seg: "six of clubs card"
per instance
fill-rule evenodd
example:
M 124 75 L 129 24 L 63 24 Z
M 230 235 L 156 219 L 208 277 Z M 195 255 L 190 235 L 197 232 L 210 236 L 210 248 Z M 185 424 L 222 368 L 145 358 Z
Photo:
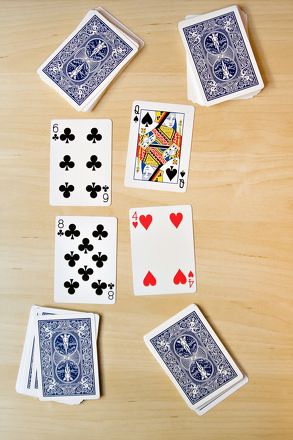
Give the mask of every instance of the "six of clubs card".
M 55 302 L 113 304 L 116 298 L 116 259 L 117 237 L 117 219 L 114 217 L 89 217 L 85 216 L 79 217 L 64 216 L 56 218 L 55 233 L 55 277 L 54 296 Z
M 190 106 L 151 102 L 135 101 L 132 107 L 131 121 L 125 179 L 125 186 L 179 192 L 186 192 L 191 144 L 194 113 L 194 107 Z
M 107 206 L 111 204 L 111 159 L 112 137 L 112 121 L 108 119 L 84 120 L 55 120 L 51 121 L 51 130 L 50 195 L 50 201 L 51 205 L 70 206 Z
M 196 292 L 195 265 L 193 231 L 192 210 L 190 205 L 172 206 L 137 208 L 130 209 L 129 215 L 130 219 L 131 244 L 132 254 L 133 286 L 135 295 L 175 294 L 176 293 L 191 293 Z

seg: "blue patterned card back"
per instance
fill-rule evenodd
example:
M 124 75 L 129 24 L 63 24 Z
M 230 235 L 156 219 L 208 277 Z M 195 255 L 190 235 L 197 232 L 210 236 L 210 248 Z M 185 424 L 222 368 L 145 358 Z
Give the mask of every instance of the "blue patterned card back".
M 245 42 L 234 10 L 194 24 L 183 27 L 182 31 L 186 40 L 194 66 L 197 72 L 205 98 L 209 102 L 243 90 L 248 90 L 259 85 L 259 80 Z
M 42 396 L 46 398 L 70 396 L 95 396 L 98 392 L 98 385 L 96 382 L 96 368 L 94 354 L 95 346 L 93 346 L 92 329 L 92 320 L 89 318 L 56 318 L 38 319 L 38 331 L 40 355 L 40 361 L 42 384 Z
M 196 311 L 192 311 L 173 324 L 149 339 L 150 343 L 169 371 L 187 398 L 190 404 L 194 405 L 199 403 L 208 396 L 218 390 L 219 391 L 240 375 L 237 372 L 209 331 Z
M 42 69 L 42 72 L 66 94 L 71 99 L 80 107 L 109 76 L 128 56 L 134 49 L 125 41 L 97 15 L 93 15 L 61 49 Z

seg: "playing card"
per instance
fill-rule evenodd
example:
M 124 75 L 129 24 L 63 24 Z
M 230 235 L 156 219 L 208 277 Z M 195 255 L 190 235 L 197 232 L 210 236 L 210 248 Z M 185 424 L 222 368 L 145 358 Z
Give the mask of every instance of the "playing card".
M 171 206 L 136 208 L 132 208 L 129 212 L 131 240 L 133 282 L 134 295 L 176 294 L 174 293 L 192 293 L 196 291 L 196 283 L 194 249 L 192 211 L 190 205 L 180 205 L 178 206 Z
M 147 334 L 144 338 L 146 345 L 172 381 L 189 407 L 201 415 L 247 382 L 247 378 L 242 373 L 208 323 L 198 307 L 192 304 Z
M 80 397 L 88 399 L 97 399 L 100 395 L 99 391 L 98 368 L 95 335 L 95 320 L 93 315 L 88 313 L 83 314 L 81 312 L 78 316 L 70 317 L 67 315 L 43 316 L 37 318 L 37 324 L 36 345 L 39 355 L 37 360 L 38 364 L 38 376 L 40 384 L 40 400 L 50 400 L 58 398 L 65 398 Z
M 28 324 L 27 326 L 24 343 L 21 360 L 16 383 L 16 391 L 21 394 L 25 394 L 35 396 L 38 394 L 33 387 L 34 382 L 33 367 L 33 360 L 35 351 L 34 330 L 34 322 L 36 310 L 36 306 L 32 306 L 29 316 Z
M 131 120 L 125 178 L 125 186 L 179 192 L 185 192 L 187 185 L 189 162 L 191 146 L 194 115 L 194 107 L 182 105 L 139 101 L 135 101 L 132 107 Z
M 111 165 L 112 143 L 112 121 L 108 119 L 75 119 L 71 120 L 51 120 L 50 141 L 51 145 L 50 160 L 50 204 L 64 206 L 109 206 L 111 203 Z
M 76 110 L 82 110 L 103 90 L 132 58 L 138 50 L 139 46 L 137 42 L 130 38 L 102 15 L 101 11 L 91 10 L 86 15 L 79 25 L 48 59 L 38 68 L 38 73 L 42 79 L 62 95 L 67 101 L 71 103 Z
M 32 309 L 34 309 L 34 317 L 36 321 L 37 316 L 42 316 L 60 314 L 64 314 L 72 316 L 78 316 L 81 312 L 76 311 L 45 307 L 33 306 Z M 31 357 L 32 361 L 31 364 L 32 377 L 35 379 L 31 381 L 31 387 L 30 391 L 32 395 L 39 396 L 39 391 L 37 371 L 37 360 L 36 349 L 31 353 Z M 70 400 L 68 397 L 64 398 L 59 397 L 56 401 L 67 404 L 77 404 L 81 403 L 83 399 L 79 397 L 72 397 Z M 96 338 L 98 337 L 99 323 L 99 315 L 94 313 L 95 325 L 95 330 Z M 35 347 L 35 340 L 36 326 L 34 321 L 33 342 L 33 347 Z
M 117 236 L 117 219 L 113 217 L 60 216 L 56 217 L 55 236 L 55 269 L 54 298 L 55 302 L 111 304 L 115 303 L 116 297 L 116 258 Z
M 35 338 L 36 330 L 36 320 L 37 316 L 61 314 L 65 314 L 68 316 L 79 316 L 80 312 L 68 310 L 52 308 L 47 308 L 34 305 L 31 307 L 25 339 L 23 351 L 18 373 L 16 385 L 16 391 L 21 394 L 29 395 L 35 397 L 39 397 L 39 392 L 37 370 L 37 360 L 38 354 L 36 348 Z M 51 399 L 62 403 L 71 404 L 77 404 L 81 403 L 83 399 L 79 397 L 64 398 Z M 94 314 L 95 324 L 95 331 L 96 337 L 98 336 L 99 316 L 100 315 Z
M 230 99 L 237 98 L 245 94 L 253 94 L 260 91 L 264 85 L 249 42 L 239 11 L 235 5 L 227 8 L 180 22 L 178 26 L 187 54 L 188 61 L 192 69 L 195 86 L 201 96 L 198 100 L 207 105 L 212 105 Z
M 192 69 L 192 65 L 190 59 L 190 57 L 186 57 L 187 71 L 187 95 L 188 99 L 195 103 L 202 105 L 205 103 L 202 101 L 201 95 L 196 87 L 196 83 L 194 80 Z M 248 36 L 248 17 L 246 13 L 242 10 L 238 8 L 241 18 L 247 34 Z M 232 99 L 249 99 L 259 93 L 257 91 L 253 93 L 249 93 Z M 185 20 L 191 19 L 199 16 L 194 14 L 192 15 L 185 16 Z

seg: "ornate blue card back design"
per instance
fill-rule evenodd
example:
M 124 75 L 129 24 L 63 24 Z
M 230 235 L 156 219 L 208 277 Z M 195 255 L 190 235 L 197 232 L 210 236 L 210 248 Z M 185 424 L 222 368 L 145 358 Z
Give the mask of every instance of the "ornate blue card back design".
M 41 370 L 43 386 L 43 397 L 66 396 L 75 396 L 96 395 L 95 372 L 93 357 L 92 332 L 90 318 L 77 318 L 75 319 L 60 319 L 38 321 Z
M 183 391 L 192 405 L 198 402 L 237 377 L 237 374 L 213 338 L 200 319 L 196 312 L 191 313 L 157 335 L 150 340 L 151 343 Z
M 233 11 L 205 21 L 182 28 L 196 69 L 207 101 L 211 101 L 239 91 L 251 88 L 259 84 L 253 65 L 250 58 L 234 12 Z
M 56 84 L 75 102 L 80 105 L 86 100 L 133 50 L 125 41 L 121 38 L 96 15 L 90 18 L 90 19 L 42 70 L 52 81 Z

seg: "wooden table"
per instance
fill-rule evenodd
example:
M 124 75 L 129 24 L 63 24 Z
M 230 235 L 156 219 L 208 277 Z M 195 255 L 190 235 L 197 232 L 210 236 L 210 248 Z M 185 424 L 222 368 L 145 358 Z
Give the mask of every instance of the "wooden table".
M 138 99 L 187 104 L 186 89 L 185 54 L 176 25 L 186 14 L 207 12 L 227 6 L 223 1 L 112 1 L 104 0 L 103 6 L 145 40 L 145 47 L 113 84 L 91 114 L 77 113 L 56 93 L 39 80 L 35 70 L 74 28 L 89 9 L 98 5 L 91 1 L 29 1 L 1 0 L 1 100 L 1 320 L 1 438 L 12 440 L 56 439 L 159 440 L 171 439 L 228 440 L 291 439 L 293 423 L 292 276 L 293 216 L 292 175 L 293 171 L 292 124 L 293 94 L 292 29 L 293 1 L 245 1 L 240 4 L 248 14 L 250 35 L 266 86 L 260 95 L 251 100 L 231 101 L 209 108 L 197 106 L 191 158 L 188 190 L 183 195 L 125 188 L 123 184 L 131 105 L 133 100 Z M 53 305 L 54 217 L 62 215 L 113 215 L 118 218 L 119 230 L 118 259 L 118 301 L 114 306 L 72 305 L 72 309 L 99 312 L 102 318 L 99 342 L 101 365 L 102 398 L 98 401 L 89 401 L 77 407 L 43 402 L 16 394 L 14 389 L 29 311 L 32 304 Z M 249 376 L 249 384 L 201 418 L 190 410 L 142 342 L 145 333 L 192 302 L 200 306 L 226 345 Z M 193 205 L 198 284 L 196 295 L 133 297 L 128 220 L 128 209 L 132 207 L 189 203 Z M 113 152 L 113 205 L 107 208 L 70 208 L 49 206 L 49 123 L 52 118 L 112 118 L 114 127 Z

